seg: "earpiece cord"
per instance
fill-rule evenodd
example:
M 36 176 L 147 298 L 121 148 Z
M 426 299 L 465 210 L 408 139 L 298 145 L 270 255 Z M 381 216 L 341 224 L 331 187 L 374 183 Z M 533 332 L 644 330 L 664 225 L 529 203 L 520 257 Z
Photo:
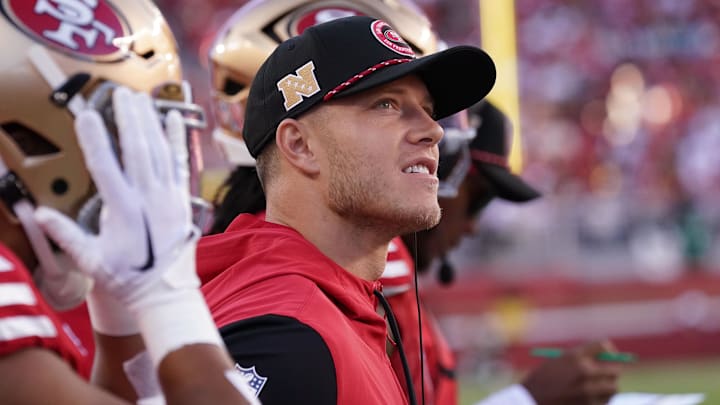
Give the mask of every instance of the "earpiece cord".
M 395 338 L 398 350 L 401 360 L 408 390 L 408 397 L 410 405 L 417 405 L 413 384 L 406 355 L 405 354 L 397 322 L 391 309 L 389 304 L 381 292 L 375 289 L 374 294 L 377 297 L 383 308 L 387 317 L 391 330 L 392 334 Z
M 418 321 L 420 358 L 421 394 L 422 405 L 425 405 L 424 363 L 423 331 L 422 330 L 421 305 L 419 297 L 417 260 L 418 252 L 417 233 L 413 233 L 413 252 L 414 256 L 413 260 L 414 270 L 414 284 Z

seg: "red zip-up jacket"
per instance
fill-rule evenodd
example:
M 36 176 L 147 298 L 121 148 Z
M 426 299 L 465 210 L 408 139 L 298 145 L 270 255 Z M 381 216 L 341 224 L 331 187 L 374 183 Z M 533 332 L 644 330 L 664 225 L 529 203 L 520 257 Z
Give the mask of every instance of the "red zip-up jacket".
M 202 289 L 211 311 L 239 371 L 243 372 L 264 405 L 285 403 L 340 404 L 407 404 L 407 399 L 395 375 L 385 350 L 387 336 L 385 320 L 376 313 L 377 301 L 373 293 L 381 284 L 360 279 L 337 265 L 297 232 L 289 227 L 266 222 L 250 214 L 244 214 L 237 217 L 224 233 L 205 237 L 200 240 L 197 253 L 198 273 L 203 283 Z

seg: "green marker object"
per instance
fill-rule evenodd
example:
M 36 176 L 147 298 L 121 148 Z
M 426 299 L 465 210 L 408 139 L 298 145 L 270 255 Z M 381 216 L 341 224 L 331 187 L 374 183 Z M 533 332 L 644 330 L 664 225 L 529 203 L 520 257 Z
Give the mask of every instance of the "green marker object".
M 635 355 L 631 353 L 619 352 L 601 352 L 596 357 L 599 361 L 604 361 L 626 363 L 634 362 L 636 359 Z M 531 350 L 531 355 L 536 357 L 551 358 L 558 358 L 564 354 L 564 350 L 559 348 L 535 348 Z

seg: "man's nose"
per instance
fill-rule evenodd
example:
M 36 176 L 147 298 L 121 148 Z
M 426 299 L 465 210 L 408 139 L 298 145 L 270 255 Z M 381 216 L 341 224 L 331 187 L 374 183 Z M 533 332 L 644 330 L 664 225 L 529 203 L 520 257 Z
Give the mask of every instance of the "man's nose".
M 411 134 L 411 142 L 416 143 L 424 143 L 432 146 L 438 144 L 444 135 L 444 130 L 440 125 L 428 112 L 423 109 L 420 109 L 414 113 L 413 121 L 415 127 Z

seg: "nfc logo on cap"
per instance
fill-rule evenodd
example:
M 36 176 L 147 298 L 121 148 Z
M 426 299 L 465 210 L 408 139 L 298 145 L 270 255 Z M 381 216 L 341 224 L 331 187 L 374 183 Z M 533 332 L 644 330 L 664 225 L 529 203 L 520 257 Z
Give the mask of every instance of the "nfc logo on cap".
M 277 88 L 282 93 L 284 100 L 284 106 L 287 112 L 302 102 L 304 97 L 310 97 L 320 91 L 320 87 L 314 73 L 315 68 L 313 62 L 309 61 L 304 65 L 296 70 L 294 75 L 290 73 L 277 82 Z

